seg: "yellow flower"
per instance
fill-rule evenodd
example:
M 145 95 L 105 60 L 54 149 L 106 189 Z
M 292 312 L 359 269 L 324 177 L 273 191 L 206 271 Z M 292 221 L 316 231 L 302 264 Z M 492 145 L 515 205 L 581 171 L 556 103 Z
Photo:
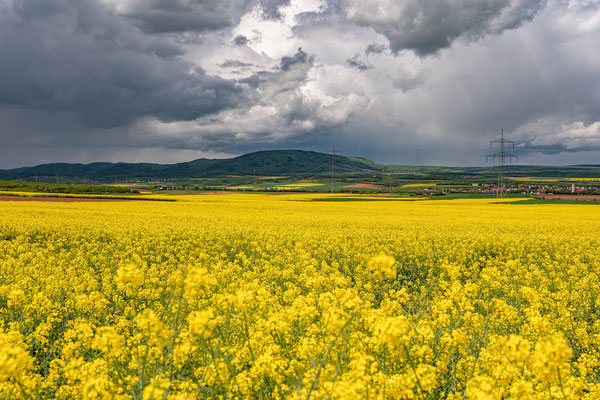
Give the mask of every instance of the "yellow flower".
M 9 307 L 17 307 L 21 305 L 26 303 L 27 299 L 27 298 L 23 290 L 19 288 L 13 288 L 10 292 L 7 297 L 7 303 Z
M 203 294 L 205 289 L 211 285 L 216 283 L 215 279 L 211 276 L 206 268 L 200 267 L 195 267 L 190 265 L 187 270 L 187 275 L 185 281 L 185 294 L 188 296 L 192 296 L 196 294 Z
M 33 366 L 33 360 L 24 347 L 19 336 L 15 333 L 6 333 L 0 330 L 0 382 L 10 379 L 18 379 L 23 377 Z
M 520 380 L 514 381 L 510 387 L 509 392 L 512 398 L 516 399 L 525 400 L 533 399 L 534 390 L 533 383 L 525 380 Z
M 164 392 L 168 389 L 170 385 L 168 380 L 164 378 L 157 377 L 151 379 L 150 383 L 144 387 L 142 396 L 143 400 L 162 400 Z
M 551 382 L 556 381 L 560 378 L 564 379 L 565 377 L 560 377 L 561 370 L 565 367 L 566 362 L 569 361 L 573 353 L 571 348 L 565 339 L 560 333 L 543 338 L 536 343 L 532 367 L 539 379 Z
M 135 265 L 133 264 L 128 264 L 123 266 L 118 269 L 116 274 L 115 281 L 119 290 L 130 290 L 132 291 L 144 285 L 144 272 Z
M 374 276 L 379 277 L 387 278 L 391 279 L 396 277 L 396 269 L 394 265 L 396 261 L 393 257 L 383 254 L 381 254 L 369 260 L 368 267 L 369 270 Z
M 390 317 L 382 320 L 376 325 L 374 335 L 378 343 L 389 346 L 390 350 L 399 346 L 408 344 L 412 335 L 410 331 L 410 324 L 407 318 L 403 316 L 397 317 Z
M 166 344 L 172 333 L 168 327 L 166 327 L 157 315 L 152 309 L 145 309 L 139 314 L 134 319 L 138 329 L 147 344 L 151 346 L 157 346 L 162 347 Z
M 110 393 L 107 389 L 107 382 L 106 377 L 102 376 L 96 376 L 86 381 L 83 385 L 83 391 L 82 389 L 83 398 L 91 400 L 96 399 L 103 399 L 110 395 Z
M 204 310 L 192 312 L 188 317 L 188 322 L 190 330 L 193 334 L 201 335 L 205 338 L 211 337 L 211 330 L 219 324 L 221 320 L 219 317 L 215 317 L 214 308 L 209 308 Z
M 528 359 L 530 355 L 531 349 L 531 345 L 529 341 L 525 339 L 520 336 L 514 334 L 509 336 L 506 346 L 506 354 L 509 359 L 516 362 L 522 362 Z
M 600 322 L 597 317 L 600 278 L 597 264 L 600 208 L 585 204 L 512 204 L 513 200 L 481 199 L 416 200 L 338 201 L 340 195 L 320 194 L 277 195 L 207 193 L 182 196 L 160 196 L 170 202 L 141 201 L 100 203 L 3 202 L 0 226 L 0 357 L 0 398 L 106 398 L 120 400 L 135 398 L 181 400 L 194 398 L 355 399 L 407 399 L 446 396 L 451 400 L 496 399 L 596 399 L 600 390 L 597 377 L 600 366 Z
M 111 326 L 106 326 L 97 329 L 95 336 L 92 343 L 92 348 L 107 353 L 111 352 L 114 354 L 118 354 L 122 351 L 122 347 L 124 343 L 123 337 L 119 335 L 115 328 Z
M 502 397 L 502 393 L 495 384 L 495 382 L 493 378 L 486 376 L 478 376 L 471 379 L 467 382 L 465 394 L 468 400 L 500 400 Z

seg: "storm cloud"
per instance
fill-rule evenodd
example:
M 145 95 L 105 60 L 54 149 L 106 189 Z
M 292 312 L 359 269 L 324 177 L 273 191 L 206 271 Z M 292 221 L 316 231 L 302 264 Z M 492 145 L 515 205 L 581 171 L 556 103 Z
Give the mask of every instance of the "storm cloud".
M 181 59 L 182 49 L 173 43 L 157 37 L 145 36 L 106 13 L 102 7 L 90 1 L 47 0 L 43 2 L 26 0 L 10 3 L 2 3 L 0 15 L 0 47 L 2 54 L 0 61 L 0 104 L 36 110 L 55 111 L 67 111 L 78 115 L 91 127 L 113 127 L 129 123 L 142 116 L 152 115 L 163 121 L 189 120 L 233 106 L 237 103 L 240 91 L 235 82 L 207 74 L 204 70 Z
M 261 5 L 264 15 L 268 18 L 277 19 L 281 18 L 280 7 L 290 4 L 290 0 L 260 0 L 259 4 Z
M 301 49 L 303 48 L 298 48 L 298 52 L 293 56 L 286 56 L 281 59 L 281 69 L 284 71 L 289 71 L 292 66 L 296 64 L 303 64 L 310 63 L 314 60 L 310 57 Z
M 77 0 L 0 0 L 0 141 L 0 168 L 54 161 L 183 161 L 199 157 L 225 157 L 261 149 L 298 148 L 326 151 L 334 144 L 347 155 L 361 155 L 378 161 L 400 164 L 476 165 L 485 162 L 489 144 L 503 128 L 507 137 L 517 142 L 521 162 L 591 163 L 600 159 L 600 2 L 585 0 L 491 0 L 487 1 L 379 0 Z
M 357 0 L 341 0 L 341 11 L 348 21 L 359 25 L 371 27 L 388 38 L 391 49 L 395 52 L 402 50 L 412 50 L 423 56 L 451 46 L 453 42 L 459 38 L 474 41 L 488 34 L 499 34 L 506 30 L 513 29 L 532 19 L 546 4 L 546 0 L 466 0 L 462 1 L 446 0 L 373 0 L 369 1 Z
M 247 9 L 251 0 L 99 0 L 105 5 L 112 9 L 115 14 L 128 18 L 145 31 L 155 33 L 198 31 L 198 32 L 218 30 L 233 25 Z
M 347 59 L 347 61 L 346 61 L 348 65 L 361 71 L 365 71 L 373 68 L 373 66 L 366 63 L 360 60 L 358 53 L 351 58 Z

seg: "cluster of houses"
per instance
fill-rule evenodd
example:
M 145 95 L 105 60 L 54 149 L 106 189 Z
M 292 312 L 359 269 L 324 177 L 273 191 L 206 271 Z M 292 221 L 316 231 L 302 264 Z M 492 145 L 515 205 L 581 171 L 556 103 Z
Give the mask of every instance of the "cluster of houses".
M 525 194 L 534 196 L 550 194 L 565 194 L 588 195 L 600 195 L 600 186 L 575 186 L 575 184 L 568 185 L 548 184 L 520 184 L 510 183 L 505 185 L 503 191 L 508 194 Z M 471 187 L 441 188 L 430 188 L 422 190 L 424 195 L 446 194 L 455 193 L 486 194 L 491 194 L 499 192 L 500 188 L 495 184 L 490 183 L 480 184 L 475 183 Z

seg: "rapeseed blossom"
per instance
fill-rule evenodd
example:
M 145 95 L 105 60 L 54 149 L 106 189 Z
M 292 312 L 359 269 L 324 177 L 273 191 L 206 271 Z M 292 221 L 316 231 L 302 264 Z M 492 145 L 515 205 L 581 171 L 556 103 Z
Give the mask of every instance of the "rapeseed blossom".
M 401 200 L 336 202 L 333 195 L 209 194 L 177 197 L 177 202 L 67 203 L 8 202 L 0 204 L 0 382 L 1 398 L 168 399 L 222 398 L 331 399 L 598 399 L 600 376 L 600 263 L 600 208 L 593 205 L 516 204 L 493 200 Z

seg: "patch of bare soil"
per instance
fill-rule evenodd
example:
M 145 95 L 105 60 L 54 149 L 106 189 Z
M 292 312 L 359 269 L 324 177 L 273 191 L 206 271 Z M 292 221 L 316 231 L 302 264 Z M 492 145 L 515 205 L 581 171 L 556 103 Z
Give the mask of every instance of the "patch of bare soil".
M 578 195 L 558 194 L 555 194 L 551 195 L 542 195 L 541 197 L 545 199 L 554 199 L 571 200 L 592 201 L 596 200 L 600 200 L 600 195 Z

